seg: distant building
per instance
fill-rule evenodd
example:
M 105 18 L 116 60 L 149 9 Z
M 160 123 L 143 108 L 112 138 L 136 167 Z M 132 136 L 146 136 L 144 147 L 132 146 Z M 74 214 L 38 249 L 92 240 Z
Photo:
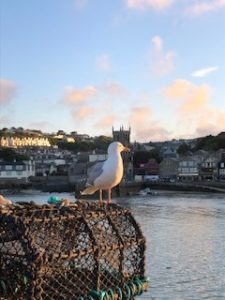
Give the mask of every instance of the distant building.
M 3 147 L 17 148 L 28 147 L 51 147 L 51 145 L 48 139 L 49 138 L 41 137 L 16 137 L 13 136 L 3 137 L 4 136 L 0 137 L 0 146 Z
M 113 141 L 117 141 L 122 143 L 124 146 L 129 147 L 130 147 L 130 139 L 131 129 L 129 128 L 128 130 L 124 130 L 123 126 L 119 128 L 121 129 L 119 130 L 114 130 L 114 128 L 112 128 Z
M 199 179 L 199 165 L 198 160 L 197 160 L 193 157 L 185 157 L 181 159 L 180 159 L 178 167 L 178 176 L 181 181 L 195 181 Z
M 128 130 L 124 130 L 123 126 L 119 128 L 121 129 L 119 130 L 114 130 L 114 128 L 112 128 L 113 141 L 117 141 L 121 143 L 125 146 L 129 148 L 131 147 L 130 139 L 131 129 L 130 127 Z M 124 179 L 127 180 L 132 180 L 133 178 L 133 172 L 132 157 L 131 153 L 124 153 L 123 151 L 122 155 L 124 164 Z
M 175 158 L 164 158 L 160 164 L 159 167 L 159 174 L 161 179 L 176 179 L 178 175 L 178 170 L 179 160 Z
M 5 181 L 9 180 L 14 181 L 12 180 L 17 180 L 25 182 L 27 182 L 28 178 L 35 175 L 35 165 L 33 161 L 29 160 L 30 161 L 24 161 L 0 162 L 0 177 L 1 181 Z
M 225 153 L 222 153 L 222 157 L 218 164 L 218 178 L 219 180 L 223 180 L 224 182 L 225 178 Z
M 218 164 L 220 160 L 220 157 L 217 156 L 216 153 L 212 153 L 214 154 L 210 154 L 208 157 L 204 159 L 200 165 L 200 176 L 201 180 L 209 180 L 213 181 L 217 179 L 218 175 Z

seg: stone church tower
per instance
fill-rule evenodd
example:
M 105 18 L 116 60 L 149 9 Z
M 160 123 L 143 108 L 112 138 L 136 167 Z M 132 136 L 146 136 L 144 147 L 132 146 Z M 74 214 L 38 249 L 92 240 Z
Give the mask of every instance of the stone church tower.
M 130 138 L 131 130 L 130 126 L 128 130 L 124 130 L 123 126 L 119 128 L 121 129 L 117 131 L 115 131 L 113 127 L 112 129 L 113 141 L 117 141 L 121 142 L 124 146 L 129 147 L 130 147 Z
M 114 130 L 114 128 L 112 128 L 113 141 L 117 141 L 122 143 L 125 146 L 129 148 L 131 148 L 130 138 L 131 130 L 130 126 L 128 130 L 124 130 L 123 125 L 122 127 L 121 125 L 120 130 Z M 132 167 L 133 169 L 132 162 L 132 153 L 123 152 L 122 154 L 124 165 L 124 180 L 132 180 L 133 172 Z

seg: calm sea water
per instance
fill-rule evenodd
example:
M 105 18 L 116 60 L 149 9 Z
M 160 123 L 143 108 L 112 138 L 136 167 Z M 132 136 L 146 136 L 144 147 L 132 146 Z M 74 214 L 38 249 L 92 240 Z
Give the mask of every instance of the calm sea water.
M 225 299 L 225 195 L 209 194 L 159 194 L 157 196 L 121 198 L 113 200 L 116 202 L 131 209 L 138 222 L 140 223 L 147 240 L 146 267 L 146 273 L 150 279 L 150 290 L 139 298 L 145 300 L 159 299 L 160 300 L 176 300 Z M 34 201 L 45 204 L 50 194 L 38 193 L 34 194 L 24 194 L 9 196 L 7 197 L 14 201 Z M 51 194 L 74 200 L 74 195 L 66 193 L 56 194 Z

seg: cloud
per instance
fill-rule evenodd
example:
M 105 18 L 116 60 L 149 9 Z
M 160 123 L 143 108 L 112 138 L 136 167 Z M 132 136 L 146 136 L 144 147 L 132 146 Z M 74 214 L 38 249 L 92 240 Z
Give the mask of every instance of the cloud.
M 96 109 L 90 106 L 83 106 L 77 109 L 72 111 L 71 113 L 74 120 L 81 122 L 85 121 L 89 121 L 91 120 L 87 120 L 92 117 L 92 119 L 95 113 L 96 113 Z
M 135 139 L 141 142 L 153 140 L 162 140 L 166 139 L 167 136 L 168 138 L 168 131 L 163 128 L 159 121 L 155 121 L 153 118 L 153 113 L 150 107 L 148 106 L 141 106 L 137 107 L 133 107 L 131 110 L 129 117 L 129 122 L 134 133 L 135 137 Z
M 6 79 L 0 79 L 0 105 L 4 105 L 9 103 L 16 95 L 17 88 L 14 82 L 11 81 Z
M 212 0 L 206 1 L 208 0 L 203 0 L 201 1 L 196 1 L 186 9 L 187 13 L 195 15 L 200 15 L 205 13 L 214 11 L 218 10 L 223 7 L 225 6 L 225 0 Z
M 125 0 L 125 2 L 126 6 L 130 9 L 144 10 L 151 9 L 159 11 L 165 9 L 169 7 L 173 4 L 174 0 Z
M 224 130 L 225 126 L 225 111 L 215 106 L 210 102 L 210 98 L 212 90 L 210 86 L 206 85 L 196 85 L 187 80 L 181 79 L 177 79 L 173 83 L 163 90 L 163 94 L 171 104 L 175 110 L 174 114 L 177 120 L 176 129 L 176 135 L 181 138 L 182 136 L 191 138 L 209 134 L 216 134 Z
M 163 48 L 163 41 L 160 36 L 156 36 L 152 38 L 153 47 L 151 55 L 151 61 L 153 61 L 153 63 L 151 66 L 152 71 L 154 75 L 159 76 L 159 77 L 164 76 L 170 73 L 174 70 L 174 63 L 175 55 L 174 51 L 169 51 L 165 52 Z
M 120 84 L 116 82 L 109 82 L 102 86 L 103 93 L 104 91 L 107 95 L 112 96 L 124 96 L 128 94 L 128 91 Z
M 201 117 L 196 120 L 196 136 L 202 136 L 210 134 L 208 133 L 215 135 L 222 131 L 224 131 L 225 125 L 225 111 L 222 110 L 215 107 L 209 106 L 204 109 L 204 110 L 201 115 Z
M 224 131 L 225 125 L 225 111 L 221 111 L 221 110 L 211 105 L 207 105 L 202 107 L 201 111 L 196 112 L 196 114 L 188 114 L 185 118 L 180 116 L 177 122 L 177 126 L 178 130 L 176 133 L 176 137 L 185 138 L 195 138 L 201 136 L 205 136 L 210 134 L 217 135 L 219 132 Z
M 112 128 L 113 124 L 118 118 L 116 115 L 112 114 L 111 115 L 107 115 L 102 117 L 101 119 L 96 122 L 95 127 L 99 128 L 100 129 L 105 130 L 107 128 Z
M 209 12 L 217 11 L 225 6 L 225 0 L 196 0 L 188 1 L 168 0 L 124 0 L 125 2 L 126 7 L 131 10 L 139 10 L 143 11 L 150 10 L 161 11 L 169 9 L 169 8 L 175 4 L 179 5 L 179 14 L 182 11 L 188 13 L 186 14 L 195 15 L 200 15 Z
M 152 115 L 153 114 L 151 109 L 147 106 L 142 106 L 140 107 L 133 107 L 131 111 L 130 117 L 130 121 L 133 125 L 138 124 L 138 125 L 146 122 Z
M 163 90 L 163 93 L 168 99 L 173 100 L 179 100 L 179 106 L 180 112 L 184 114 L 184 115 L 188 113 L 196 113 L 196 111 L 200 110 L 208 103 L 209 99 L 210 87 L 206 85 L 202 85 L 198 86 L 186 80 L 181 79 L 177 79 L 169 86 Z
M 202 69 L 192 72 L 194 73 L 191 74 L 191 76 L 196 77 L 203 77 L 209 74 L 218 70 L 218 67 L 210 67 Z
M 85 102 L 97 94 L 97 92 L 96 88 L 92 86 L 89 86 L 83 89 L 79 89 L 71 87 L 66 87 L 65 90 L 63 100 L 64 103 L 67 104 L 71 105 L 84 103 Z
M 102 71 L 109 71 L 111 68 L 110 60 L 108 55 L 106 54 L 104 54 L 98 57 L 97 58 L 97 67 Z

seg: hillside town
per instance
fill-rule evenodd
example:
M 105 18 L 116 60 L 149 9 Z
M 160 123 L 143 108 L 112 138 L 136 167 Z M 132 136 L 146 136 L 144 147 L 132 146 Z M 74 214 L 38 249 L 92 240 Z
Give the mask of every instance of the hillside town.
M 96 137 L 95 139 L 86 134 L 80 134 L 73 132 L 68 134 L 61 130 L 54 134 L 44 134 L 39 131 L 25 130 L 21 128 L 4 129 L 0 130 L 0 188 L 3 187 L 29 186 L 43 190 L 49 190 L 53 191 L 57 189 L 64 191 L 73 190 L 83 184 L 86 178 L 87 170 L 94 162 L 107 160 L 107 146 L 112 141 L 119 141 L 131 149 L 130 153 L 123 156 L 125 170 L 123 181 L 124 183 L 129 182 L 133 183 L 144 182 L 161 183 L 200 182 L 208 182 L 225 183 L 225 133 L 218 134 L 220 142 L 219 146 L 212 151 L 206 147 L 196 147 L 196 144 L 203 143 L 203 139 L 185 140 L 176 140 L 161 142 L 138 143 L 138 142 L 131 143 L 130 138 L 131 132 L 131 128 L 125 130 L 122 125 L 117 131 L 112 128 L 112 137 L 101 137 L 101 144 L 96 144 Z M 79 145 L 83 147 L 83 152 L 78 148 L 72 148 Z

